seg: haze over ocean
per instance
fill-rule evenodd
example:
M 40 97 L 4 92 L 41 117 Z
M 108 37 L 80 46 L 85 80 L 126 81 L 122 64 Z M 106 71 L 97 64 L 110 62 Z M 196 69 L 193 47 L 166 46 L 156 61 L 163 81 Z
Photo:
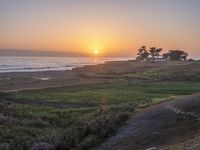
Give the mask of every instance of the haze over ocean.
M 75 67 L 80 67 L 86 65 L 92 65 L 106 62 L 106 61 L 125 60 L 129 59 L 133 59 L 134 58 L 130 58 L 124 57 L 126 58 L 120 57 L 122 58 L 117 57 L 103 58 L 104 57 L 99 58 L 91 57 L 0 57 L 0 73 L 7 72 L 30 72 L 47 71 L 51 71 L 70 70 Z

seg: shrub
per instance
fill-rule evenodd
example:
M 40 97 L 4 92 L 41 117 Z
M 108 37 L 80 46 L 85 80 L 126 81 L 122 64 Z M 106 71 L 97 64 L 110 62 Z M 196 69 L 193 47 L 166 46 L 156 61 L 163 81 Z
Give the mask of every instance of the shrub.
M 72 149 L 77 150 L 86 150 L 98 144 L 113 133 L 121 124 L 129 118 L 130 111 L 131 112 L 133 112 L 135 107 L 131 106 L 133 105 L 127 104 L 129 105 L 125 105 L 118 107 L 119 106 L 106 107 L 107 109 L 103 111 L 98 111 L 92 114 L 88 117 L 78 121 L 78 122 L 69 128 L 68 128 L 64 131 L 60 137 L 58 137 L 55 144 L 56 150 L 68 150 Z

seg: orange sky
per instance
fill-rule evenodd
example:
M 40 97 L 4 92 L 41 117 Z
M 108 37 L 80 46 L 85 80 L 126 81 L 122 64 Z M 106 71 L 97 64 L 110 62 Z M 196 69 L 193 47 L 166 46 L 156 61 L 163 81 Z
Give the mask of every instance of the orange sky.
M 91 54 L 94 50 L 98 50 L 100 55 L 107 55 L 136 56 L 136 49 L 143 45 L 161 47 L 165 49 L 185 49 L 193 56 L 200 56 L 200 30 L 199 32 L 200 20 L 198 14 L 200 14 L 200 2 L 196 0 L 187 1 L 185 0 L 171 0 L 167 1 L 159 0 L 152 0 L 151 2 L 147 0 L 126 0 L 122 1 L 118 0 L 105 1 L 85 0 L 84 2 L 80 0 L 75 1 L 69 0 L 64 2 L 58 1 L 45 0 L 43 1 L 36 0 L 28 2 L 24 1 L 17 2 L 11 1 L 1 1 L 0 4 L 0 49 L 16 49 L 39 50 L 65 51 L 86 53 Z

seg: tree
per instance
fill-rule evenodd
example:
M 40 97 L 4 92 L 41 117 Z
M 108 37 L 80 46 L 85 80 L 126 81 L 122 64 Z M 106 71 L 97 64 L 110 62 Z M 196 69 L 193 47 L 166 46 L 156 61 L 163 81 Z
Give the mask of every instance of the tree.
M 142 47 L 138 49 L 138 51 L 137 55 L 138 55 L 136 59 L 139 60 L 144 60 L 148 58 L 149 54 L 148 49 L 147 51 L 146 46 L 142 46 Z
M 182 50 L 170 50 L 167 54 L 166 52 L 166 56 L 168 53 L 168 55 L 170 58 L 170 59 L 175 61 L 182 60 L 187 60 L 187 58 L 188 54 Z
M 162 51 L 162 48 L 151 47 L 149 50 L 149 53 L 152 57 L 154 61 L 156 56 L 157 58 L 159 56 L 161 51 Z
M 170 54 L 169 53 L 166 53 L 162 54 L 162 55 L 164 59 L 170 58 Z

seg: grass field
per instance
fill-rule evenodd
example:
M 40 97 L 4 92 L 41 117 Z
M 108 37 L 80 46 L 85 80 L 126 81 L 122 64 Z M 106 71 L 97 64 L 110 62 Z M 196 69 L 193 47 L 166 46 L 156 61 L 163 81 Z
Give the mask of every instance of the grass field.
M 136 103 L 150 102 L 156 98 L 167 98 L 171 96 L 191 94 L 200 91 L 200 82 L 155 82 L 149 83 L 126 84 L 104 84 L 85 86 L 80 86 L 56 88 L 39 90 L 29 91 L 24 91 L 12 93 L 7 95 L 7 98 L 19 102 L 22 100 L 27 102 L 37 100 L 51 102 L 56 102 L 81 103 L 88 103 L 86 104 L 93 103 L 100 104 L 105 101 L 108 104 L 115 104 L 127 102 L 138 102 Z
M 186 80 L 188 76 L 194 76 L 198 79 L 197 68 L 189 73 L 185 70 L 183 81 L 173 81 L 168 77 L 173 75 L 175 70 L 168 72 L 155 69 L 147 70 L 143 72 L 135 74 L 128 73 L 124 74 L 130 78 L 140 78 L 145 79 L 138 82 L 129 82 L 127 81 L 115 83 L 105 83 L 90 85 L 86 85 L 43 89 L 4 93 L 0 93 L 0 149 L 11 150 L 9 149 L 16 150 L 20 149 L 25 150 L 31 150 L 29 149 L 39 150 L 39 147 L 45 147 L 60 150 L 73 149 L 77 150 L 88 149 L 102 142 L 107 137 L 111 135 L 130 117 L 135 113 L 136 108 L 146 106 L 185 95 L 200 92 L 200 84 L 199 80 Z M 154 80 L 156 76 L 160 76 L 159 80 Z
M 104 84 L 88 86 L 68 87 L 48 89 L 29 91 L 25 91 L 10 93 L 3 96 L 11 102 L 11 104 L 6 104 L 0 112 L 7 116 L 5 117 L 1 117 L 0 139 L 0 143 L 11 143 L 11 147 L 18 147 L 18 150 L 21 146 L 29 150 L 34 143 L 46 142 L 58 147 L 68 148 L 75 147 L 75 149 L 84 149 L 97 144 L 103 140 L 104 138 L 113 133 L 114 130 L 124 122 L 120 120 L 125 120 L 133 113 L 136 106 L 149 104 L 165 100 L 173 97 L 195 93 L 200 91 L 200 83 L 194 82 L 183 83 L 179 82 L 156 82 L 158 83 L 134 84 L 133 85 L 127 84 L 122 84 L 104 85 Z M 62 109 L 45 106 L 38 103 L 34 105 L 28 103 L 35 100 L 57 103 L 61 102 L 78 104 L 83 103 L 87 103 L 90 107 L 90 103 L 97 104 L 93 107 L 72 109 Z M 65 140 L 74 139 L 75 140 L 63 145 L 67 141 Z M 26 101 L 27 104 L 19 104 L 21 101 Z M 81 137 L 76 142 L 77 134 Z M 91 128 L 95 128 L 94 131 L 90 131 Z M 64 137 L 70 133 L 70 137 Z M 102 128 L 102 124 L 106 127 Z M 83 131 L 89 133 L 82 133 Z M 120 122 L 117 125 L 116 122 Z M 121 105 L 116 105 L 120 103 Z M 61 135 L 60 137 L 56 135 Z

